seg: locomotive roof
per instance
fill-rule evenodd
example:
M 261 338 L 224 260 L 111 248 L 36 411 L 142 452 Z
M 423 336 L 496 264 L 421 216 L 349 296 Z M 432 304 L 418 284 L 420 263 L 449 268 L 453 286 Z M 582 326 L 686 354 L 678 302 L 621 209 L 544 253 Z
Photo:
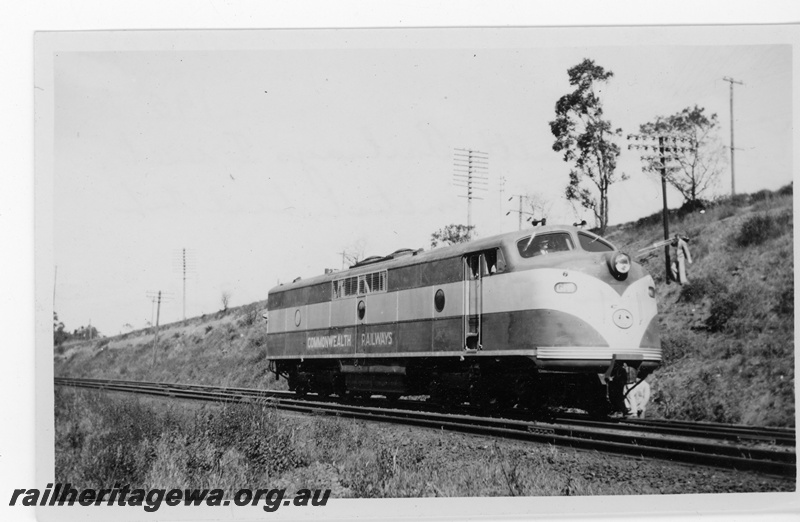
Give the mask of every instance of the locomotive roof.
M 538 234 L 558 231 L 574 233 L 579 230 L 593 236 L 599 236 L 587 230 L 568 225 L 548 225 L 481 238 L 464 243 L 435 248 L 425 251 L 418 251 L 393 258 L 389 256 L 385 259 L 347 269 L 305 279 L 300 279 L 290 283 L 286 283 L 273 287 L 269 292 L 292 290 L 325 282 L 382 270 L 417 264 L 461 256 L 467 253 L 493 248 L 503 245 L 512 246 L 520 239 L 530 236 L 534 232 Z

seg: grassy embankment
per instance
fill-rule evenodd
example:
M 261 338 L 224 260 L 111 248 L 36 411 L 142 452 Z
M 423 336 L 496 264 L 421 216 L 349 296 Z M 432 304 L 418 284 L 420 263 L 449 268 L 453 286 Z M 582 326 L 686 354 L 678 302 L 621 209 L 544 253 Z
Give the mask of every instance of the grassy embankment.
M 794 315 L 792 198 L 790 186 L 774 193 L 766 191 L 719 201 L 704 213 L 674 214 L 670 220 L 671 232 L 691 237 L 689 244 L 694 262 L 688 269 L 689 285 L 665 284 L 662 248 L 639 259 L 653 275 L 657 284 L 664 355 L 664 366 L 649 378 L 653 391 L 649 416 L 667 418 L 784 426 L 794 425 Z M 76 343 L 58 349 L 55 358 L 56 375 L 257 387 L 281 387 L 265 369 L 265 327 L 260 315 L 267 306 L 261 302 L 160 327 L 157 363 L 152 365 L 153 330 L 144 330 L 88 342 Z M 612 228 L 606 237 L 630 254 L 664 237 L 660 213 L 638 221 Z
M 131 488 L 221 488 L 229 495 L 241 488 L 285 488 L 289 495 L 302 488 L 331 490 L 331 498 L 600 495 L 665 494 L 794 490 L 794 481 L 701 467 L 670 466 L 660 462 L 605 455 L 513 441 L 493 441 L 482 437 L 328 417 L 287 416 L 267 406 L 252 404 L 200 404 L 59 388 L 56 392 L 55 480 L 82 487 L 106 488 L 115 483 L 130 484 Z
M 640 258 L 657 282 L 664 364 L 650 379 L 653 391 L 650 415 L 663 418 L 783 426 L 794 426 L 794 320 L 793 215 L 791 185 L 774 193 L 767 191 L 720 201 L 703 214 L 695 213 L 671 218 L 670 232 L 690 237 L 690 250 L 694 262 L 688 268 L 688 285 L 665 284 L 663 249 Z M 663 237 L 660 214 L 617 228 L 608 237 L 631 253 Z

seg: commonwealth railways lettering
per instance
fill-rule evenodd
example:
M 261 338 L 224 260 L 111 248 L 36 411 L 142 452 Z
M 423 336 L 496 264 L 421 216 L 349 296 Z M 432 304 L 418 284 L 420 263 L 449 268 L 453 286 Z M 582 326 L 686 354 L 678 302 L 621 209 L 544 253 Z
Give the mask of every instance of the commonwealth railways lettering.
M 361 334 L 361 345 L 366 346 L 381 346 L 392 345 L 392 332 L 376 332 L 372 333 L 367 333 Z
M 310 349 L 332 348 L 339 347 L 348 347 L 352 346 L 352 336 L 348 334 L 338 334 L 340 335 L 316 336 L 307 338 L 307 347 Z

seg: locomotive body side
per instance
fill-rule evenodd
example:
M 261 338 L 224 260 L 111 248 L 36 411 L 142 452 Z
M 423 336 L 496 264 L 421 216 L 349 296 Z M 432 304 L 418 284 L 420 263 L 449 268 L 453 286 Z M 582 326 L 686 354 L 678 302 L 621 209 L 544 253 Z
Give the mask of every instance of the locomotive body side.
M 517 381 L 529 381 L 527 375 L 544 373 L 607 374 L 620 363 L 645 375 L 657 367 L 661 359 L 653 278 L 635 263 L 623 277 L 609 269 L 609 257 L 617 251 L 597 237 L 570 227 L 547 227 L 532 234 L 514 233 L 366 265 L 272 289 L 269 296 L 268 357 L 277 364 L 277 372 L 312 390 L 311 381 L 318 381 L 327 391 L 340 392 L 348 388 L 343 375 L 363 391 L 400 393 L 426 391 L 426 381 L 470 380 L 460 374 L 481 372 L 497 380 L 510 371 Z M 546 239 L 570 247 L 544 255 L 532 254 L 529 248 Z M 370 388 L 374 374 L 394 374 Z M 352 374 L 372 374 L 369 380 Z

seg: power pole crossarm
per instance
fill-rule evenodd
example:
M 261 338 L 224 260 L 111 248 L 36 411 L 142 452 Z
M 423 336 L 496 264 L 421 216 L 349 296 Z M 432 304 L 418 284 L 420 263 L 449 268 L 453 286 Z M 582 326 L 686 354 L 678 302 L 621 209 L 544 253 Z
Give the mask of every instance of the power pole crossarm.
M 480 185 L 486 185 L 488 180 L 488 154 L 482 152 L 469 149 L 455 149 L 454 160 L 454 181 L 456 185 L 467 189 L 467 193 L 464 197 L 468 200 L 467 217 L 467 237 L 471 240 L 472 218 L 472 199 L 481 199 L 475 195 L 473 191 L 480 190 L 487 190 Z
M 663 206 L 662 211 L 662 219 L 664 234 L 665 280 L 669 285 L 671 278 L 671 264 L 669 248 L 670 237 L 667 198 L 667 171 L 670 161 L 676 161 L 675 153 L 691 151 L 692 147 L 677 146 L 678 141 L 683 141 L 681 137 L 666 135 L 641 135 L 631 134 L 626 137 L 629 141 L 633 139 L 637 142 L 642 141 L 642 144 L 628 144 L 628 150 L 637 150 L 652 151 L 654 155 L 640 157 L 650 167 L 643 167 L 643 170 L 657 168 L 661 176 L 662 199 Z

